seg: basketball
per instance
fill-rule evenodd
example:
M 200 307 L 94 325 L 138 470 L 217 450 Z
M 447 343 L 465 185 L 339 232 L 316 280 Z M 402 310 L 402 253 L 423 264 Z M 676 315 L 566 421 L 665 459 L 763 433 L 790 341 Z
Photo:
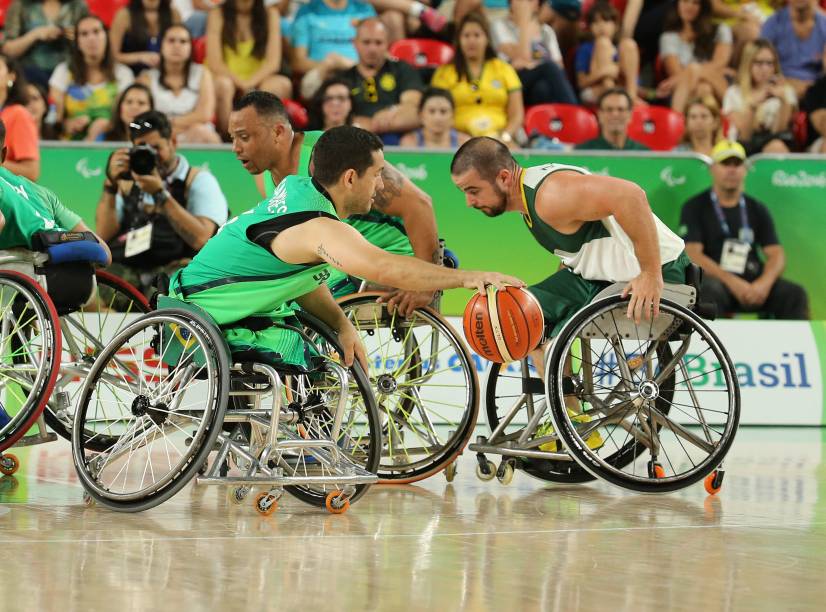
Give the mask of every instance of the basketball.
M 537 299 L 526 289 L 508 286 L 500 290 L 491 285 L 487 287 L 486 294 L 476 293 L 467 304 L 464 313 L 463 322 L 464 334 L 471 348 L 479 355 L 491 361 L 505 363 L 522 359 L 540 343 L 543 333 L 544 319 L 541 307 Z

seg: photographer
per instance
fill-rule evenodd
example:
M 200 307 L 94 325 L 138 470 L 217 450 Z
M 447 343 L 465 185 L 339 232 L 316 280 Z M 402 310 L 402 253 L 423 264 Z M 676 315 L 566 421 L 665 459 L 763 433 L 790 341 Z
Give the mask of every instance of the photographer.
M 208 171 L 192 167 L 182 155 L 176 154 L 170 121 L 159 111 L 148 111 L 137 116 L 129 127 L 133 148 L 114 150 L 108 161 L 103 189 L 96 211 L 96 226 L 98 234 L 109 243 L 112 253 L 113 271 L 137 286 L 147 295 L 151 292 L 155 276 L 161 272 L 169 274 L 186 264 L 227 219 L 228 209 L 226 200 L 215 178 Z

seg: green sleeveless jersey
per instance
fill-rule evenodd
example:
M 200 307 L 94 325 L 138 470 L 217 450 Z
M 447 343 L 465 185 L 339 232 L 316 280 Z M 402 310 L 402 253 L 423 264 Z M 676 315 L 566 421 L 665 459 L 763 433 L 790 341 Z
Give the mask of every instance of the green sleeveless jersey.
M 45 188 L 12 173 L 7 169 L 0 167 L 0 211 L 5 219 L 5 225 L 0 235 L 0 249 L 19 247 L 32 248 L 31 237 L 39 231 L 62 231 L 71 230 L 80 220 L 79 216 L 65 208 L 59 201 L 54 193 Z
M 597 221 L 585 222 L 574 234 L 562 234 L 540 219 L 536 212 L 535 203 L 538 191 L 546 178 L 557 171 L 573 171 L 588 175 L 588 171 L 579 167 L 552 163 L 524 169 L 521 178 L 523 202 L 525 209 L 523 217 L 530 232 L 540 245 L 560 258 L 571 271 L 588 280 L 615 282 L 628 281 L 636 277 L 640 271 L 639 263 L 631 240 L 613 216 Z M 684 250 L 684 242 L 655 216 L 662 265 L 676 260 Z
M 333 203 L 314 184 L 310 177 L 288 176 L 278 187 L 273 195 L 250 210 L 230 220 L 207 243 L 188 265 L 173 278 L 172 291 L 205 309 L 221 325 L 238 321 L 251 316 L 288 316 L 293 310 L 286 305 L 299 297 L 311 292 L 326 281 L 330 274 L 328 264 L 293 264 L 282 261 L 268 249 L 269 242 L 282 230 L 299 223 L 322 216 L 338 219 Z M 252 237 L 258 236 L 258 244 Z
M 364 215 L 353 215 L 343 221 L 353 227 L 372 244 L 391 253 L 402 255 L 413 255 L 413 251 L 402 222 L 397 218 L 374 210 Z M 297 173 L 300 176 L 309 176 L 309 164 L 313 148 L 323 133 L 322 131 L 309 131 L 304 133 L 304 138 L 302 142 Z M 275 187 L 271 174 L 266 171 L 265 176 L 265 185 L 266 193 L 270 194 L 274 191 Z

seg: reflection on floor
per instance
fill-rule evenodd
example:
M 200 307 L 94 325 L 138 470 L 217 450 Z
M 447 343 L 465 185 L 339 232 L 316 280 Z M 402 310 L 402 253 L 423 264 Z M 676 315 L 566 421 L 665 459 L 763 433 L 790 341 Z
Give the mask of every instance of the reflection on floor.
M 15 451 L 24 465 L 16 476 L 0 478 L 1 611 L 18 601 L 17 610 L 92 610 L 118 608 L 135 609 L 285 610 L 325 605 L 344 610 L 692 610 L 822 610 L 826 596 L 826 429 L 742 429 L 728 461 L 725 485 L 721 495 L 708 499 L 701 484 L 676 494 L 655 497 L 632 494 L 601 484 L 563 487 L 547 485 L 520 472 L 509 487 L 475 479 L 473 455 L 463 456 L 453 485 L 439 475 L 417 485 L 375 487 L 344 515 L 333 516 L 285 496 L 273 517 L 259 517 L 249 503 L 239 507 L 228 502 L 223 487 L 188 487 L 166 504 L 144 513 L 128 515 L 83 506 L 67 443 L 62 441 Z

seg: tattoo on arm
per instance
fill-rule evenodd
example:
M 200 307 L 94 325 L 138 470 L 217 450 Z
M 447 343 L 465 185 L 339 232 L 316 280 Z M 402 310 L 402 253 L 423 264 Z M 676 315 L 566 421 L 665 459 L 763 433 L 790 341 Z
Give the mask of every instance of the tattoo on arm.
M 372 205 L 379 211 L 386 209 L 390 202 L 401 194 L 404 178 L 402 174 L 396 169 L 390 166 L 385 166 L 382 171 L 383 188 L 377 191 Z
M 321 258 L 338 267 L 341 267 L 341 263 L 325 249 L 323 244 L 319 244 L 317 249 L 317 253 Z

